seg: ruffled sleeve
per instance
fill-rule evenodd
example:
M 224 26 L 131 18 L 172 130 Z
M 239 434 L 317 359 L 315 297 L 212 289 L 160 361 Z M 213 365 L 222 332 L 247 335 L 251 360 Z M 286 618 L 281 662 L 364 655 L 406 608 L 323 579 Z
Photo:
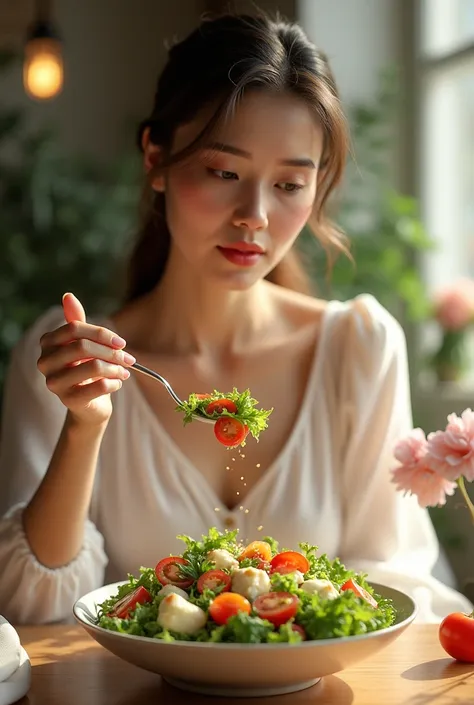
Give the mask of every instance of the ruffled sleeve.
M 42 334 L 64 323 L 61 309 L 55 307 L 42 316 L 29 330 L 13 351 L 6 381 L 3 405 L 0 451 L 0 611 L 11 623 L 43 623 L 70 619 L 73 602 L 87 592 L 102 584 L 107 558 L 103 549 L 103 537 L 89 518 L 86 523 L 83 546 L 77 557 L 69 565 L 56 569 L 50 569 L 40 564 L 31 551 L 23 530 L 22 513 L 44 476 L 64 422 L 66 410 L 57 397 L 46 388 L 44 378 L 37 369 L 36 363 L 40 353 L 39 341 Z M 52 532 L 61 527 L 51 527 Z
M 473 607 L 466 598 L 431 575 L 439 553 L 439 545 L 428 511 L 419 507 L 416 498 L 405 496 L 394 488 L 390 471 L 396 463 L 392 452 L 397 441 L 413 427 L 405 334 L 400 325 L 372 296 L 364 295 L 354 300 L 346 320 L 344 362 L 341 372 L 341 391 L 345 404 L 343 427 L 342 493 L 343 497 L 343 531 L 340 552 L 341 561 L 368 574 L 370 580 L 397 588 L 411 595 L 417 602 L 419 609 L 418 620 L 437 622 L 452 610 L 471 611 Z

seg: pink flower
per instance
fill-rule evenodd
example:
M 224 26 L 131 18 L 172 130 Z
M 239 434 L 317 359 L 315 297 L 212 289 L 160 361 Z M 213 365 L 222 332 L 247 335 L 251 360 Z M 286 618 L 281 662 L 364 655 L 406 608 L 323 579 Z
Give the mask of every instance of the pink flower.
M 474 281 L 466 278 L 462 278 L 455 283 L 439 292 L 435 298 L 435 317 L 443 328 L 447 330 L 456 331 L 461 330 L 474 321 Z
M 446 495 L 453 495 L 456 488 L 456 483 L 447 480 L 430 467 L 427 462 L 427 450 L 428 446 L 424 431 L 417 427 L 406 437 L 399 441 L 395 448 L 394 454 L 401 464 L 392 471 L 392 482 L 396 484 L 397 489 L 417 496 L 418 502 L 422 507 L 442 505 L 446 504 Z
M 445 430 L 428 434 L 428 465 L 448 480 L 455 481 L 462 475 L 470 482 L 474 479 L 474 412 L 470 409 L 465 409 L 460 417 L 453 413 L 448 416 L 448 424 Z

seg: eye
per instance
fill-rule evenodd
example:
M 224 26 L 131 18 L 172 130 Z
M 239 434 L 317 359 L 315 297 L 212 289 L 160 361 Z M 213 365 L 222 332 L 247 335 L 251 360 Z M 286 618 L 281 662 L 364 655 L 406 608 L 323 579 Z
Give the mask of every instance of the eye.
M 213 169 L 208 170 L 215 176 L 220 179 L 225 180 L 234 180 L 238 179 L 238 175 L 236 173 L 229 171 L 225 170 Z
M 288 182 L 281 182 L 275 185 L 282 190 L 288 193 L 293 193 L 300 190 L 305 187 L 302 186 L 304 185 Z

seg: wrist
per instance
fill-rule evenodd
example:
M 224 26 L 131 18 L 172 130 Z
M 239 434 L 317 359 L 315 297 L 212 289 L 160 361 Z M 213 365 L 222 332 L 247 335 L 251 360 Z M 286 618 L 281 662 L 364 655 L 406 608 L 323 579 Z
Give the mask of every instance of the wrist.
M 97 422 L 89 422 L 77 417 L 70 411 L 68 411 L 66 417 L 64 427 L 64 431 L 71 439 L 89 440 L 101 439 L 108 425 L 108 420 Z

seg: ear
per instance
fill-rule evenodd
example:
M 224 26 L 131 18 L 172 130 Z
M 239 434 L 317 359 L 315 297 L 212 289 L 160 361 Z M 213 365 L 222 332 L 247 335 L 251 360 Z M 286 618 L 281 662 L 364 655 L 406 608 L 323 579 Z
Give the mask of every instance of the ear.
M 153 190 L 161 192 L 164 192 L 165 188 L 165 176 L 159 168 L 162 152 L 162 148 L 150 141 L 150 128 L 148 127 L 143 131 L 142 143 L 144 166 L 146 173 L 149 174 L 153 169 L 154 173 L 151 183 Z

